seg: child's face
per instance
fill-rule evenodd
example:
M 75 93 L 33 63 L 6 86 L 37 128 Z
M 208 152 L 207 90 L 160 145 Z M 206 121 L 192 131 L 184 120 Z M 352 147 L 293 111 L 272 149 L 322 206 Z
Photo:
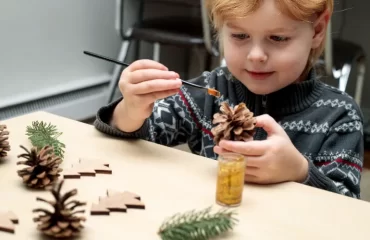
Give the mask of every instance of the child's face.
M 252 91 L 257 94 L 269 94 L 299 80 L 300 76 L 305 69 L 311 49 L 319 46 L 325 34 L 319 34 L 325 24 L 325 20 L 320 24 L 298 21 L 294 20 L 283 14 L 276 8 L 275 1 L 264 1 L 257 11 L 244 18 L 225 22 L 221 32 L 224 46 L 224 54 L 227 65 L 232 74 Z

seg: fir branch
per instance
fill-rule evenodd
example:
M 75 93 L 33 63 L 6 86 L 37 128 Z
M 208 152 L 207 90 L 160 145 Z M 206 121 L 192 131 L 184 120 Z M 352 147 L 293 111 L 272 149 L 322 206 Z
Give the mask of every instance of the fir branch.
M 42 121 L 41 122 L 37 121 L 33 121 L 31 126 L 27 126 L 26 133 L 33 146 L 37 147 L 38 151 L 39 150 L 45 146 L 48 145 L 52 146 L 55 154 L 63 159 L 64 155 L 64 152 L 65 144 L 59 141 L 58 138 L 62 133 L 57 131 L 57 130 L 56 126 L 51 124 L 51 123 L 48 124 Z
M 162 223 L 158 232 L 159 236 L 164 240 L 181 240 L 185 239 L 190 240 L 206 240 L 218 236 L 223 233 L 227 231 L 232 230 L 238 220 L 234 217 L 235 213 L 227 210 L 226 209 L 222 209 L 212 215 L 211 210 L 211 206 L 205 209 L 197 212 L 193 210 L 182 214 L 176 214 Z

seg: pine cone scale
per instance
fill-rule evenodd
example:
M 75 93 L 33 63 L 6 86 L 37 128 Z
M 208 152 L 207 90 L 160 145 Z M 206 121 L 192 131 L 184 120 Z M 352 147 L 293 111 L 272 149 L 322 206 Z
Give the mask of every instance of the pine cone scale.
M 240 126 L 234 129 L 233 130 L 234 134 L 238 135 L 242 134 L 243 130 L 244 130 L 242 126 Z
M 81 224 L 79 220 L 75 222 L 73 222 L 72 221 L 71 226 L 76 229 L 80 229 L 82 225 Z
M 232 138 L 231 133 L 231 132 L 233 129 L 231 125 L 233 124 L 229 124 L 227 128 L 225 129 L 223 138 L 226 140 L 230 140 Z
M 42 181 L 42 185 L 44 185 L 45 186 L 50 184 L 51 182 L 52 181 L 48 178 L 43 178 Z
M 42 216 L 34 218 L 34 221 L 38 221 L 47 222 L 52 218 L 49 216 Z
M 42 178 L 41 179 L 45 177 L 46 173 L 47 172 L 43 172 L 35 176 L 38 178 Z
M 69 223 L 67 222 L 59 222 L 61 221 L 57 222 L 57 224 L 60 228 L 65 229 L 69 226 Z
M 50 223 L 48 222 L 43 222 L 42 224 L 38 226 L 38 229 L 41 230 L 46 229 L 50 227 Z
M 31 175 L 24 175 L 23 178 L 23 182 L 28 182 L 29 178 L 30 180 Z
M 246 121 L 245 121 L 242 126 L 244 128 L 242 129 L 249 130 L 253 130 L 255 126 L 256 122 L 256 121 L 255 119 L 251 119 Z
M 4 129 L 0 129 L 1 133 L 0 131 L 0 136 L 4 136 L 9 135 L 10 132 L 8 131 L 4 131 Z M 0 139 L 1 139 L 1 138 L 0 137 Z
M 229 114 L 233 115 L 233 109 L 231 109 L 229 105 L 225 102 L 224 102 L 222 103 L 221 104 L 220 111 L 227 114 L 228 116 Z
M 63 229 L 56 225 L 52 227 L 51 230 L 53 233 L 60 233 L 62 230 Z
M 213 123 L 215 124 L 219 123 L 223 123 L 227 121 L 227 116 L 219 114 L 220 113 L 216 113 L 214 116 Z

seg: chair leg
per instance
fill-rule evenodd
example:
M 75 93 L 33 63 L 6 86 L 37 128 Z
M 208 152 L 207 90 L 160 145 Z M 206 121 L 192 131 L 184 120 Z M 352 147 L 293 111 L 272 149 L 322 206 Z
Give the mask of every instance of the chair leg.
M 140 57 L 140 50 L 141 42 L 140 40 L 136 40 L 135 43 L 135 61 L 139 59 Z
M 123 66 L 116 64 L 114 68 L 113 74 L 112 77 L 110 84 L 108 88 L 107 101 L 108 104 L 112 102 L 114 97 L 115 91 L 119 82 L 123 67 Z M 127 56 L 127 55 L 131 41 L 127 40 L 122 43 L 119 55 L 117 60 L 119 61 L 123 61 L 124 62 Z
M 361 57 L 357 62 L 358 76 L 357 74 L 356 88 L 354 96 L 355 100 L 359 106 L 360 107 L 361 107 L 361 103 L 362 97 L 363 87 L 365 75 L 366 69 L 366 64 L 365 57 Z
M 222 67 L 226 67 L 227 66 L 226 62 L 224 58 L 222 58 L 220 62 L 220 66 Z
M 339 90 L 346 92 L 348 82 L 352 66 L 349 64 L 345 63 L 341 69 L 341 72 L 339 80 Z
M 186 48 L 185 47 L 184 63 L 184 68 L 183 79 L 185 80 L 189 80 L 189 74 L 191 62 L 191 47 L 190 49 Z
M 212 65 L 212 58 L 213 58 L 212 54 L 211 54 L 207 52 L 205 58 L 206 56 L 205 63 L 205 70 L 207 71 L 211 71 Z
M 158 43 L 154 43 L 153 46 L 153 60 L 157 62 L 160 62 L 160 44 Z

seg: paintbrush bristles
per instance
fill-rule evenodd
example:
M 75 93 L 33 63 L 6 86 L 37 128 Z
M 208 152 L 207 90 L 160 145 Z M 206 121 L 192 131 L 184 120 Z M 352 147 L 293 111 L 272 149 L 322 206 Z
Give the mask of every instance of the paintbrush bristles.
M 214 89 L 210 89 L 209 87 L 208 91 L 208 95 L 209 94 L 216 97 L 220 97 L 221 93 L 220 95 L 220 92 Z

